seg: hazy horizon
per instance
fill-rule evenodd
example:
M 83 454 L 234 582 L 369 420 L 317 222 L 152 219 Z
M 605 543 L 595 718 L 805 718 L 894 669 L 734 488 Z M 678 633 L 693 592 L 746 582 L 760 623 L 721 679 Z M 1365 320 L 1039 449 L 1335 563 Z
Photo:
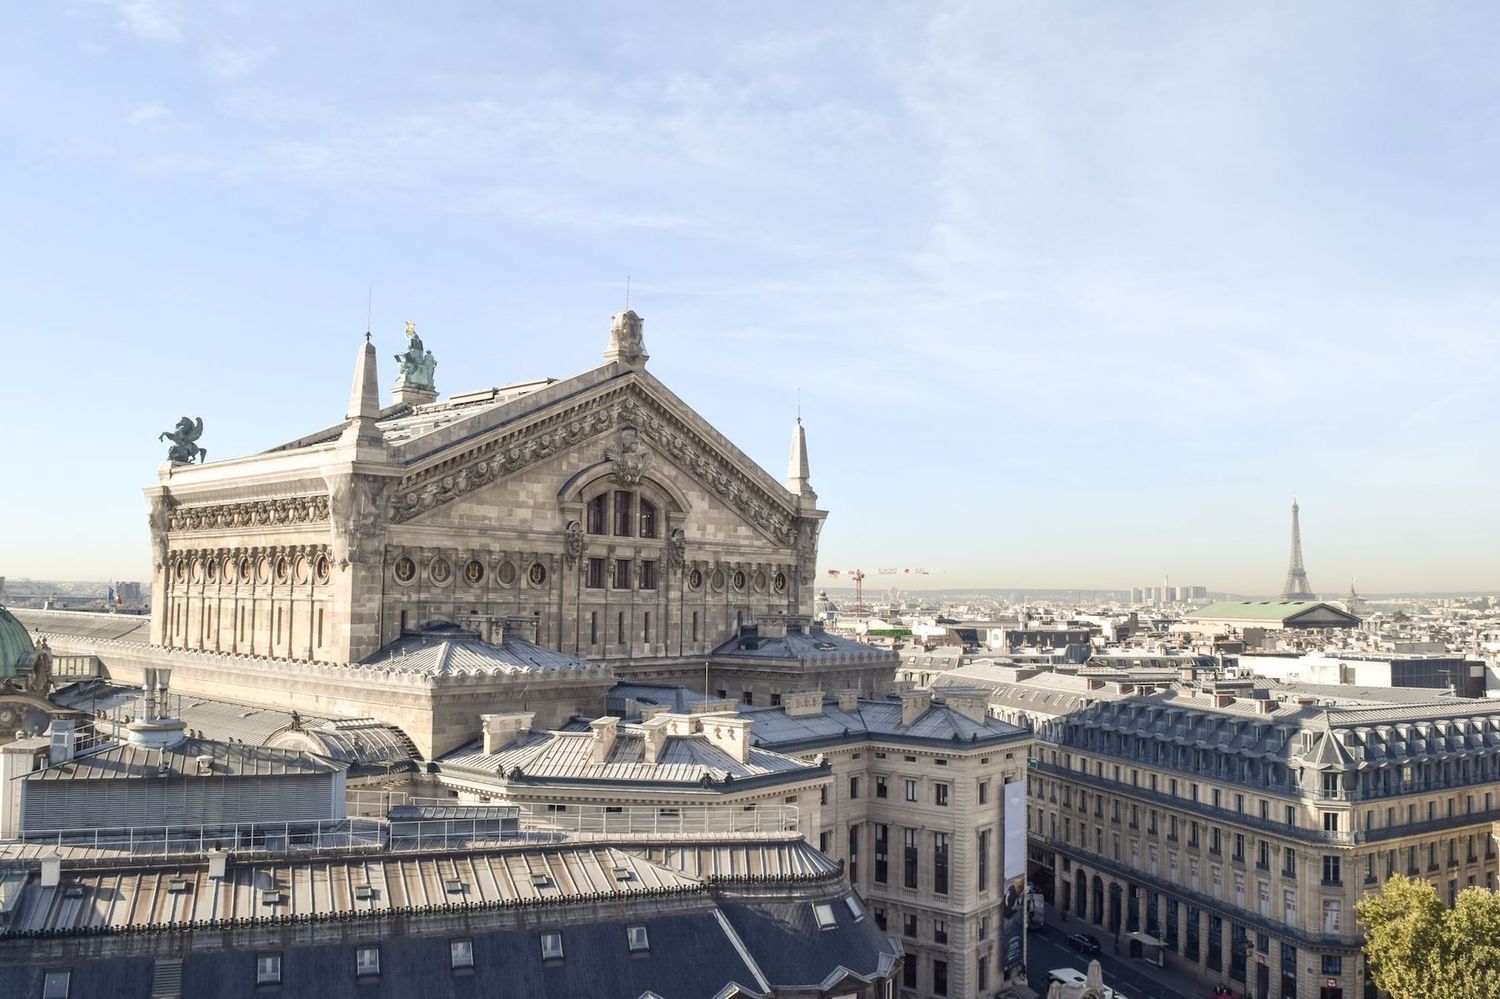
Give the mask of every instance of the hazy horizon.
M 1161 581 L 1250 594 L 1279 591 L 1288 560 L 1290 502 L 1299 500 L 1308 579 L 1316 593 L 1500 590 L 1500 527 L 1492 513 L 1500 356 L 1496 198 L 1500 69 L 1489 50 L 1500 8 L 1266 4 L 1252 7 L 861 3 L 507 9 L 335 2 L 311 8 L 141 0 L 101 0 L 17 10 L 0 45 L 3 211 L 8 423 L 0 458 L 11 479 L 0 535 L 0 576 L 150 579 L 145 489 L 166 453 L 156 436 L 183 416 L 203 417 L 210 460 L 254 453 L 340 420 L 369 306 L 386 401 L 408 318 L 435 354 L 443 394 L 595 367 L 630 274 L 631 305 L 644 316 L 650 370 L 779 480 L 800 392 L 815 489 L 829 511 L 818 572 L 838 568 L 940 567 L 944 589 L 1026 578 L 1037 588 L 1118 589 Z

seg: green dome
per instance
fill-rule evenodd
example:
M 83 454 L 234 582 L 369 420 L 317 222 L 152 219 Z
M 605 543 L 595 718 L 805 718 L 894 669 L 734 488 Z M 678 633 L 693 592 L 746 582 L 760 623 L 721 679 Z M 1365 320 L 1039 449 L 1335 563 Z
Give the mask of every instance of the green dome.
M 26 627 L 4 608 L 0 606 L 0 677 L 17 676 L 17 666 L 22 656 L 34 650 L 34 645 Z

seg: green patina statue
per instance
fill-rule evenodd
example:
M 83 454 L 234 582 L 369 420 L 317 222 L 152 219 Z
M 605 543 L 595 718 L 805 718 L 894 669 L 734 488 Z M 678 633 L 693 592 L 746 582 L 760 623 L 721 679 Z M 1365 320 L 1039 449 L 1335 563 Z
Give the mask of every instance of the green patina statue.
M 159 440 L 167 440 L 171 442 L 168 457 L 170 461 L 178 463 L 191 463 L 195 460 L 206 461 L 206 449 L 199 447 L 196 442 L 203 432 L 203 422 L 201 417 L 195 421 L 184 416 L 178 422 L 174 431 L 167 431 L 159 434 Z
M 406 335 L 408 339 L 408 349 L 403 353 L 395 356 L 399 368 L 398 383 L 419 389 L 433 390 L 435 386 L 434 378 L 436 363 L 434 356 L 430 350 L 424 351 L 424 345 L 417 333 L 414 323 L 407 321 L 406 326 Z

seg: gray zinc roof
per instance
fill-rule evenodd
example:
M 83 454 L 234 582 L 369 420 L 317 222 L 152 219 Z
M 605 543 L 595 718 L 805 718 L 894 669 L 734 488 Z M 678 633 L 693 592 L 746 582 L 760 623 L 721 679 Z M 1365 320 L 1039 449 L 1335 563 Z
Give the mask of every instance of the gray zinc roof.
M 789 628 L 785 635 L 773 636 L 748 635 L 733 638 L 716 648 L 711 654 L 711 658 L 741 658 L 794 660 L 801 663 L 819 663 L 896 662 L 896 653 L 878 648 L 851 639 L 829 634 L 816 625 L 806 631 Z
M 354 668 L 375 668 L 397 672 L 430 675 L 542 674 L 574 671 L 604 674 L 604 667 L 575 656 L 546 648 L 508 631 L 500 643 L 488 643 L 477 634 L 454 625 L 440 625 L 405 634 L 358 663 Z
M 555 732 L 533 733 L 529 738 L 488 755 L 479 750 L 474 743 L 438 760 L 439 766 L 450 766 L 504 775 L 519 767 L 527 778 L 544 779 L 638 782 L 642 781 L 697 784 L 706 776 L 720 782 L 726 774 L 739 779 L 780 774 L 794 775 L 817 770 L 812 764 L 761 748 L 752 748 L 743 763 L 712 744 L 702 734 L 666 736 L 659 763 L 647 762 L 645 736 L 639 728 L 622 725 L 606 759 L 597 763 L 592 761 L 593 741 L 591 732 Z
M 160 750 L 126 743 L 115 744 L 26 775 L 22 779 L 30 781 L 138 779 L 158 776 L 164 762 L 172 776 L 199 776 L 198 757 L 208 757 L 212 764 L 204 776 L 231 777 L 309 774 L 326 774 L 345 769 L 346 764 L 306 753 L 187 737 L 175 746 Z
M 845 711 L 831 701 L 825 701 L 821 714 L 801 717 L 790 717 L 783 708 L 741 708 L 741 715 L 753 719 L 752 740 L 759 745 L 784 748 L 804 744 L 840 741 L 853 738 L 882 737 L 950 744 L 997 740 L 1027 735 L 1022 728 L 991 718 L 974 721 L 948 705 L 935 701 L 909 725 L 902 725 L 902 705 L 896 700 L 859 701 L 854 709 Z

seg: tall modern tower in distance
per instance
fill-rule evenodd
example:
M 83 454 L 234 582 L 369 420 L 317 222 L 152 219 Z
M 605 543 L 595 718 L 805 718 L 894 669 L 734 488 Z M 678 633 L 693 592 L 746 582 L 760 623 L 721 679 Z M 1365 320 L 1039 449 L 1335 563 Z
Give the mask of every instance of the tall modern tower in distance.
M 1282 600 L 1309 600 L 1316 599 L 1316 595 L 1312 591 L 1304 568 L 1300 538 L 1299 507 L 1295 501 L 1291 508 L 1292 518 L 1292 527 L 1290 563 L 1283 588 Z

